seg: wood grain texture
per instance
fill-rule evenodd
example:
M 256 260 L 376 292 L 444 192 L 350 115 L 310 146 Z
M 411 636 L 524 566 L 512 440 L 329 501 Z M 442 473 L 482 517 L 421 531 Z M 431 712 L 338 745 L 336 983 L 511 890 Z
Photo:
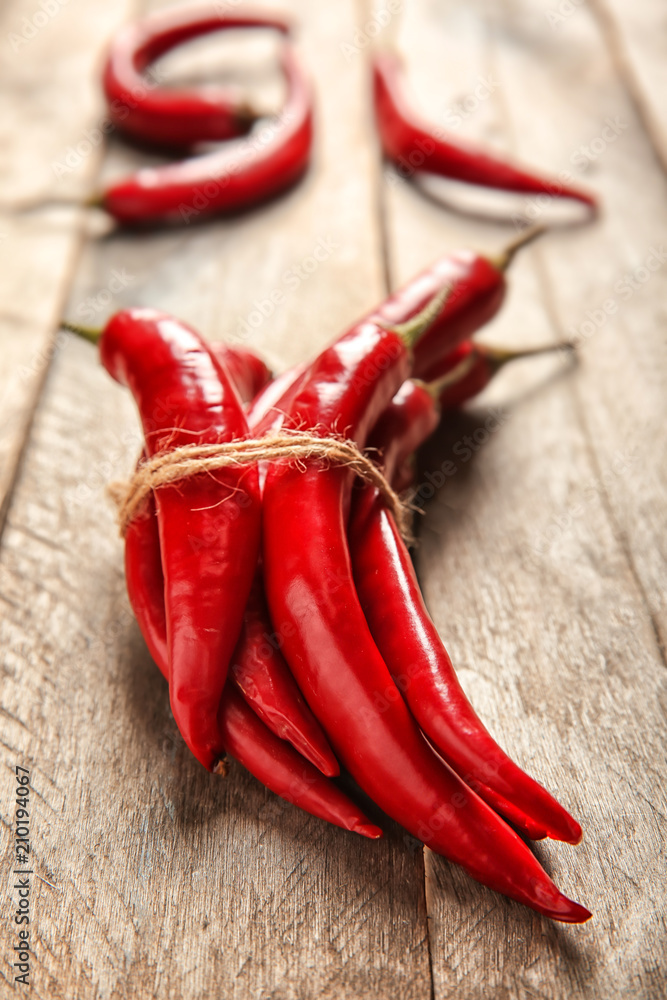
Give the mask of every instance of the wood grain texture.
M 0 37 L 2 44 L 0 67 L 0 345 L 4 364 L 0 369 L 0 527 L 32 415 L 53 353 L 59 346 L 54 330 L 60 315 L 81 241 L 83 214 L 73 208 L 45 208 L 20 217 L 11 209 L 44 197 L 82 197 L 88 190 L 99 164 L 103 147 L 95 145 L 95 129 L 104 113 L 94 75 L 103 45 L 129 8 L 129 0 L 116 4 L 88 4 L 81 0 L 62 5 L 55 0 L 47 11 L 26 0 L 10 0 L 0 10 Z
M 590 15 L 578 10 L 557 37 L 550 32 L 543 5 L 507 4 L 413 4 L 399 34 L 420 104 L 435 119 L 452 109 L 473 109 L 460 123 L 461 134 L 489 141 L 545 171 L 577 170 L 571 155 L 598 135 L 611 115 L 628 124 L 587 172 L 605 202 L 604 220 L 593 228 L 554 235 L 527 253 L 512 267 L 510 300 L 489 329 L 490 342 L 520 346 L 572 335 L 582 344 L 582 364 L 573 372 L 554 360 L 508 369 L 472 412 L 453 421 L 423 455 L 423 477 L 449 458 L 457 470 L 432 502 L 422 525 L 418 565 L 427 600 L 475 705 L 502 745 L 569 805 L 586 830 L 582 846 L 540 845 L 536 851 L 560 886 L 594 910 L 594 920 L 582 928 L 555 927 L 473 885 L 438 857 L 426 855 L 435 997 L 652 997 L 664 990 L 665 670 L 655 630 L 665 626 L 664 609 L 646 600 L 649 592 L 663 593 L 664 484 L 658 455 L 664 447 L 664 317 L 660 317 L 660 270 L 626 302 L 588 338 L 587 314 L 613 296 L 612 282 L 648 254 L 664 199 L 662 176 Z M 392 282 L 400 283 L 424 261 L 461 242 L 495 250 L 514 229 L 446 213 L 389 174 L 386 187 Z M 491 80 L 487 98 L 465 105 L 481 80 Z M 443 63 L 453 70 L 445 89 L 432 87 Z M 547 204 L 534 217 L 554 217 L 555 207 Z M 533 205 L 507 201 L 510 213 Z
M 667 117 L 663 96 L 667 89 L 667 68 L 665 62 L 665 48 L 667 44 L 667 13 L 663 5 L 655 0 L 642 0 L 630 4 L 617 0 L 592 0 L 592 7 L 598 18 L 612 57 L 644 122 L 664 169 L 667 170 Z
M 487 890 L 389 825 L 384 842 L 371 843 L 307 817 L 264 790 L 237 765 L 226 781 L 214 780 L 192 761 L 173 723 L 165 685 L 149 657 L 127 604 L 119 542 L 104 485 L 130 469 L 140 443 L 131 401 L 101 370 L 91 347 L 64 336 L 54 357 L 47 346 L 57 313 L 95 325 L 126 304 L 144 304 L 172 311 L 212 337 L 241 342 L 265 353 L 278 370 L 318 348 L 383 294 L 386 271 L 394 286 L 452 247 L 470 245 L 496 251 L 515 230 L 488 217 L 509 204 L 436 185 L 447 211 L 380 165 L 372 129 L 366 74 L 372 10 L 367 3 L 274 3 L 299 18 L 299 48 L 317 83 L 318 129 L 314 169 L 296 190 L 253 213 L 181 229 L 128 236 L 93 218 L 84 223 L 90 237 L 78 255 L 80 221 L 70 210 L 0 220 L 3 301 L 0 450 L 13 481 L 29 417 L 40 400 L 0 546 L 0 624 L 4 790 L 16 762 L 31 767 L 34 785 L 33 994 L 45 998 L 353 998 L 652 999 L 665 992 L 665 627 L 665 267 L 648 271 L 647 258 L 664 233 L 664 179 L 598 26 L 583 6 L 554 31 L 547 3 L 414 0 L 382 32 L 402 46 L 419 103 L 435 119 L 551 172 L 567 169 L 602 192 L 606 214 L 595 227 L 557 233 L 516 261 L 507 305 L 487 339 L 519 346 L 575 335 L 583 350 L 577 370 L 548 358 L 508 369 L 474 409 L 449 423 L 421 455 L 423 480 L 449 458 L 457 470 L 428 506 L 416 559 L 425 594 L 473 702 L 500 742 L 568 805 L 586 828 L 582 846 L 539 845 L 535 851 L 563 889 L 595 911 L 594 921 L 582 928 L 559 927 Z M 3 61 L 2 176 L 17 199 L 50 182 L 49 166 L 101 113 L 94 66 L 102 45 L 131 5 L 71 1 L 13 61 Z M 267 107 L 279 99 L 269 38 L 192 46 L 164 61 L 164 72 L 182 79 L 239 69 Z M 65 181 L 78 191 L 151 159 L 110 139 L 101 165 L 93 152 Z M 575 157 L 617 116 L 624 125 L 600 155 Z M 0 13 L 0 32 L 10 33 L 34 8 L 15 0 Z M 8 864 L 13 806 L 10 791 L 2 797 L 3 864 Z M 557 210 L 517 200 L 509 208 L 556 218 Z M 3 955 L 9 954 L 11 927 L 2 922 Z M 613 287 L 635 274 L 630 297 Z M 1 994 L 12 995 L 5 964 Z

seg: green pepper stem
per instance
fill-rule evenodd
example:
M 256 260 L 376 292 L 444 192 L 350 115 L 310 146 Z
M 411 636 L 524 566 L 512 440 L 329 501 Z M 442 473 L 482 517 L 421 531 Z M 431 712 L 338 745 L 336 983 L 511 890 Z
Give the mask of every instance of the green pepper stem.
M 546 232 L 548 227 L 543 224 L 536 224 L 523 230 L 515 239 L 509 242 L 501 252 L 496 256 L 488 257 L 492 264 L 500 271 L 506 271 L 519 250 L 532 242 Z
M 421 311 L 404 323 L 390 325 L 381 323 L 384 328 L 390 330 L 400 336 L 407 347 L 411 349 L 434 322 L 451 293 L 451 288 L 447 285 L 434 295 L 426 304 Z
M 439 400 L 440 397 L 444 390 L 462 381 L 474 367 L 478 360 L 479 354 L 475 348 L 467 355 L 453 368 L 438 378 L 425 384 L 427 390 L 434 400 Z
M 61 319 L 60 328 L 76 335 L 96 345 L 99 341 L 103 332 L 102 329 L 94 328 L 72 323 Z
M 484 357 L 495 372 L 508 363 L 515 360 L 561 351 L 567 352 L 572 355 L 575 351 L 575 345 L 571 342 L 560 342 L 555 344 L 550 344 L 518 350 L 495 347 L 488 345 L 476 345 L 477 349 Z

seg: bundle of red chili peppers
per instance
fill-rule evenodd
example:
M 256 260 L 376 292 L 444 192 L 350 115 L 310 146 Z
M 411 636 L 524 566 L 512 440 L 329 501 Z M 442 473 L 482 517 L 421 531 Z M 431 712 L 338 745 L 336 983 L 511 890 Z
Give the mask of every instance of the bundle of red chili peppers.
M 233 755 L 272 790 L 315 815 L 371 838 L 382 833 L 331 780 L 343 767 L 382 810 L 435 851 L 462 865 L 474 878 L 558 920 L 581 923 L 591 914 L 559 892 L 510 823 L 527 837 L 579 842 L 581 827 L 551 795 L 510 760 L 484 728 L 458 682 L 449 657 L 424 606 L 409 554 L 381 485 L 360 477 L 328 449 L 331 442 L 373 456 L 388 483 L 401 490 L 412 480 L 411 455 L 437 425 L 442 412 L 479 392 L 510 354 L 476 344 L 469 338 L 501 307 L 510 252 L 495 261 L 468 251 L 446 256 L 386 300 L 312 360 L 271 381 L 266 367 L 250 351 L 206 343 L 194 330 L 170 316 L 146 309 L 125 310 L 111 319 L 99 338 L 102 362 L 113 377 L 130 388 L 137 403 L 146 441 L 136 476 L 144 498 L 125 524 L 126 572 L 130 600 L 153 657 L 169 683 L 172 712 L 187 744 L 205 768 L 224 773 L 226 753 Z M 325 447 L 326 457 L 306 458 L 289 444 L 302 442 L 304 432 Z M 258 461 L 242 458 L 249 449 Z
M 564 807 L 506 756 L 481 723 L 456 678 L 449 656 L 426 610 L 404 538 L 396 493 L 412 485 L 414 452 L 437 426 L 442 414 L 480 392 L 512 354 L 476 344 L 471 337 L 503 304 L 506 268 L 525 235 L 496 260 L 465 251 L 447 255 L 390 297 L 312 360 L 273 380 L 263 362 L 248 350 L 208 344 L 194 330 L 172 317 L 149 309 L 125 310 L 97 334 L 103 366 L 136 398 L 146 443 L 122 510 L 128 594 L 149 649 L 169 684 L 172 714 L 190 750 L 207 769 L 224 774 L 229 753 L 273 791 L 316 816 L 373 839 L 382 832 L 333 781 L 343 767 L 380 808 L 434 851 L 463 866 L 475 879 L 559 921 L 583 923 L 591 913 L 560 893 L 513 827 L 526 837 L 579 842 L 582 830 Z M 115 41 L 105 70 L 104 85 L 116 125 L 133 138 L 185 152 L 201 141 L 237 139 L 244 146 L 235 160 L 223 150 L 140 172 L 105 191 L 100 203 L 122 223 L 136 223 L 249 206 L 284 189 L 303 174 L 312 146 L 312 94 L 288 37 L 289 25 L 270 15 L 227 16 L 206 7 L 158 14 L 127 28 Z M 257 116 L 238 94 L 228 88 L 142 89 L 143 70 L 175 45 L 212 30 L 270 26 L 281 34 L 281 62 L 288 89 L 286 105 L 266 145 L 254 145 L 249 130 Z M 549 193 L 595 205 L 590 195 L 550 183 L 445 137 L 417 120 L 404 99 L 397 60 L 385 52 L 374 57 L 374 105 L 384 153 L 400 166 L 420 153 L 419 169 L 506 190 Z

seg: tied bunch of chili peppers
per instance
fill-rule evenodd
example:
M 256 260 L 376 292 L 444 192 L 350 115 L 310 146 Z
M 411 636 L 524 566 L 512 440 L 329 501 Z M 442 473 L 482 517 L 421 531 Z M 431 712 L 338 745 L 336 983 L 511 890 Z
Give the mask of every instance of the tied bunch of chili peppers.
M 126 578 L 131 603 L 153 658 L 168 681 L 173 715 L 192 753 L 209 771 L 224 772 L 226 754 L 234 756 L 273 791 L 316 816 L 373 839 L 382 833 L 331 780 L 344 768 L 381 809 L 434 851 L 463 866 L 472 877 L 556 920 L 583 923 L 591 913 L 560 893 L 517 832 L 534 839 L 549 837 L 577 844 L 582 830 L 566 809 L 510 759 L 487 732 L 461 688 L 445 648 L 425 608 L 408 550 L 382 490 L 333 460 L 266 457 L 252 464 L 227 462 L 193 475 L 180 451 L 194 445 L 214 452 L 232 443 L 270 442 L 277 432 L 308 431 L 316 440 L 339 436 L 374 458 L 388 483 L 400 491 L 412 482 L 414 451 L 436 427 L 443 413 L 479 392 L 512 354 L 480 345 L 470 338 L 500 308 L 506 289 L 505 269 L 527 233 L 496 260 L 465 250 L 444 256 L 354 325 L 315 358 L 272 380 L 262 361 L 247 350 L 208 343 L 185 323 L 150 309 L 132 309 L 116 314 L 96 338 L 105 369 L 133 393 L 143 426 L 146 448 L 138 466 L 178 458 L 174 478 L 148 492 L 125 533 Z
M 316 816 L 373 839 L 382 833 L 333 780 L 343 768 L 381 809 L 434 851 L 463 866 L 475 879 L 559 921 L 583 923 L 591 913 L 559 892 L 521 837 L 579 842 L 582 828 L 550 794 L 517 766 L 492 739 L 466 697 L 422 598 L 393 502 L 414 479 L 414 453 L 448 411 L 479 393 L 513 354 L 476 343 L 472 335 L 498 312 L 505 295 L 505 271 L 518 247 L 535 234 L 527 232 L 495 260 L 464 250 L 445 256 L 356 323 L 316 357 L 273 379 L 261 359 L 248 350 L 209 343 L 181 321 L 151 309 L 129 309 L 114 315 L 102 331 L 81 331 L 98 342 L 104 368 L 135 397 L 146 441 L 133 484 L 135 502 L 124 522 L 126 580 L 131 603 L 151 654 L 168 682 L 173 716 L 189 748 L 206 769 L 223 774 L 231 754 L 268 788 Z M 313 148 L 313 90 L 295 52 L 289 23 L 273 14 L 223 13 L 210 4 L 161 12 L 126 27 L 112 43 L 103 78 L 112 121 L 130 139 L 186 157 L 178 162 L 140 170 L 90 199 L 122 224 L 155 223 L 250 207 L 290 187 L 306 172 Z M 384 154 L 406 176 L 424 172 L 504 190 L 572 198 L 596 209 L 592 195 L 542 178 L 463 143 L 419 118 L 406 98 L 401 63 L 393 52 L 375 52 L 372 63 L 375 118 Z M 260 115 L 237 89 L 228 86 L 146 87 L 145 70 L 179 44 L 214 30 L 270 28 L 280 35 L 279 58 L 288 93 L 281 113 L 259 128 Z M 232 145 L 201 154 L 198 143 L 230 141 Z M 313 450 L 294 459 L 305 432 Z M 335 455 L 359 456 L 355 466 Z

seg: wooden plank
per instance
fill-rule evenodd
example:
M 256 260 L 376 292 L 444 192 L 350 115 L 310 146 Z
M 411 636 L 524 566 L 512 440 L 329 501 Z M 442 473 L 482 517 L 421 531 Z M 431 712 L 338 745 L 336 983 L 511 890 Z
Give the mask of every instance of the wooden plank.
M 12 649 L 5 688 L 7 762 L 31 766 L 36 792 L 34 836 L 36 870 L 57 888 L 35 884 L 33 989 L 37 996 L 305 998 L 398 996 L 417 999 L 431 994 L 422 857 L 391 824 L 384 842 L 371 843 L 327 826 L 281 803 L 236 766 L 225 782 L 205 774 L 186 751 L 170 716 L 167 694 L 129 612 L 122 573 L 122 551 L 104 495 L 104 482 L 129 470 L 138 448 L 136 419 L 126 395 L 99 369 L 90 346 L 70 341 L 56 358 L 10 511 L 0 562 L 3 649 Z M 301 48 L 317 82 L 318 134 L 315 168 L 296 191 L 254 214 L 190 229 L 134 237 L 118 234 L 86 247 L 66 311 L 75 318 L 93 301 L 97 320 L 128 302 L 172 310 L 210 335 L 241 338 L 283 365 L 316 349 L 383 292 L 376 199 L 377 167 L 363 110 L 365 80 L 362 60 L 345 63 L 340 46 L 355 34 L 353 3 L 314 7 L 302 0 L 289 5 L 302 24 Z M 332 253 L 294 290 L 285 279 L 322 240 L 329 241 Z M 284 302 L 245 337 L 241 324 L 275 288 L 285 292 Z M 131 161 L 131 155 L 114 148 L 104 169 L 109 174 Z M 124 268 L 132 280 L 107 298 L 114 268 Z
M 664 944 L 664 667 L 645 597 L 652 587 L 664 594 L 662 554 L 664 485 L 651 451 L 664 447 L 664 399 L 657 398 L 665 367 L 659 314 L 663 279 L 660 271 L 623 308 L 622 323 L 610 319 L 600 336 L 588 339 L 580 369 L 557 377 L 559 362 L 528 363 L 506 371 L 473 412 L 454 421 L 423 455 L 423 476 L 450 459 L 457 470 L 427 510 L 417 560 L 427 600 L 472 700 L 501 743 L 580 817 L 586 833 L 582 846 L 540 845 L 536 851 L 562 888 L 594 910 L 594 921 L 581 928 L 557 927 L 473 884 L 441 859 L 427 853 L 428 899 L 435 997 L 655 997 L 664 986 L 666 962 Z M 545 171 L 576 170 L 571 154 L 598 135 L 608 116 L 620 115 L 629 125 L 589 173 L 605 199 L 605 221 L 595 228 L 553 236 L 519 260 L 511 273 L 511 297 L 487 339 L 519 346 L 565 335 L 610 295 L 615 277 L 641 262 L 660 227 L 664 183 L 589 15 L 579 11 L 557 39 L 549 30 L 543 5 L 513 3 L 502 6 L 453 4 L 437 19 L 428 3 L 410 7 L 399 35 L 421 106 L 435 119 L 473 94 L 480 79 L 492 78 L 494 89 L 461 123 L 461 132 L 505 148 Z M 386 184 L 392 283 L 398 284 L 448 247 L 467 244 L 495 250 L 513 230 L 437 209 L 403 182 Z
M 89 188 L 99 164 L 101 149 L 88 139 L 103 114 L 98 85 L 94 74 L 105 39 L 129 9 L 129 0 L 117 4 L 51 3 L 44 8 L 25 0 L 14 0 L 3 5 L 0 21 L 3 55 L 0 65 L 0 179 L 2 207 L 0 211 L 0 349 L 6 362 L 0 371 L 0 529 L 26 435 L 50 359 L 58 344 L 52 332 L 63 307 L 65 289 L 79 250 L 82 217 L 75 209 L 45 210 L 21 217 L 11 213 L 9 208 L 43 196 L 80 197 Z
M 662 96 L 667 89 L 667 68 L 665 64 L 665 48 L 667 37 L 667 22 L 663 5 L 653 0 L 640 0 L 636 3 L 629 4 L 616 0 L 592 0 L 592 8 L 598 18 L 608 44 L 610 52 L 648 131 L 663 167 L 667 171 L 667 114 Z

